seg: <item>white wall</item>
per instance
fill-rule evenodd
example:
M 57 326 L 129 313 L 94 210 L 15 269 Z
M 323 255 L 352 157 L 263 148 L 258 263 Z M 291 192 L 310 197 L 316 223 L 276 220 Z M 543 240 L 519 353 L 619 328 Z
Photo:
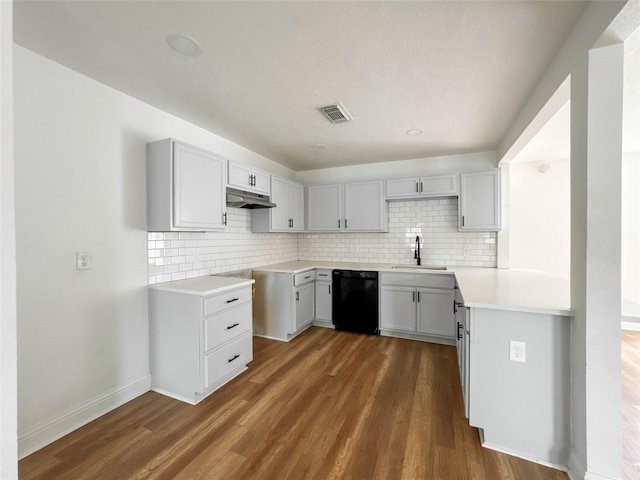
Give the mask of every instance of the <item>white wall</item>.
M 108 410 L 144 392 L 149 386 L 147 299 L 146 295 L 148 238 L 146 228 L 145 169 L 145 143 L 171 136 L 231 158 L 237 158 L 291 178 L 295 173 L 252 152 L 15 45 L 15 125 L 18 312 L 18 364 L 19 434 L 21 455 L 28 453 Z M 95 265 L 91 271 L 75 271 L 75 255 L 79 251 L 92 251 Z
M 534 269 L 565 279 L 570 278 L 570 163 L 568 159 L 553 161 L 546 164 L 549 168 L 543 173 L 538 169 L 543 162 L 510 163 L 510 198 L 509 218 L 510 250 L 509 254 L 510 268 Z
M 13 3 L 9 1 L 0 2 L 0 231 L 0 478 L 8 480 L 17 479 L 17 383 L 16 320 L 15 228 L 13 126 L 13 44 L 12 39 Z
M 480 152 L 476 153 L 430 157 L 418 159 L 330 168 L 317 170 L 302 171 L 297 174 L 298 181 L 304 184 L 316 184 L 365 180 L 375 180 L 391 178 L 397 178 L 450 173 L 489 170 L 495 168 L 497 164 L 495 152 Z
M 630 317 L 640 317 L 640 215 L 638 214 L 640 203 L 640 152 L 623 154 L 622 171 L 622 256 L 621 260 L 622 266 L 622 315 Z M 640 323 L 640 318 L 636 319 Z
M 621 10 L 630 24 L 639 22 L 637 16 L 628 8 L 633 2 L 591 2 L 567 40 L 538 83 L 498 148 L 498 158 L 502 158 L 518 140 L 526 128 L 567 77 L 571 76 L 571 301 L 575 314 L 572 322 L 571 355 L 572 378 L 571 393 L 571 455 L 569 467 L 571 478 L 619 478 L 621 462 L 620 449 L 620 406 L 614 398 L 610 406 L 597 411 L 591 407 L 591 393 L 596 396 L 593 405 L 602 406 L 602 399 L 620 393 L 620 375 L 612 369 L 620 359 L 619 323 L 614 320 L 620 316 L 619 296 L 616 308 L 605 301 L 604 306 L 611 310 L 606 314 L 590 311 L 600 298 L 607 300 L 619 293 L 619 283 L 606 272 L 605 278 L 612 281 L 604 284 L 602 290 L 587 289 L 603 271 L 599 269 L 619 259 L 615 252 L 620 250 L 619 245 L 613 249 L 611 260 L 607 260 L 608 250 L 588 248 L 588 237 L 593 234 L 596 245 L 602 238 L 598 236 L 608 228 L 608 222 L 602 225 L 598 223 L 603 217 L 597 214 L 597 209 L 605 206 L 607 202 L 598 203 L 601 189 L 594 189 L 598 181 L 597 174 L 602 158 L 592 157 L 597 167 L 589 174 L 587 170 L 589 148 L 594 145 L 589 137 L 596 132 L 593 128 L 595 117 L 589 116 L 589 52 Z M 614 126 L 620 119 L 605 117 L 605 123 L 610 120 Z M 607 173 L 605 185 L 611 188 L 611 178 Z M 608 422 L 608 428 L 597 429 Z M 591 205 L 591 213 L 586 210 Z M 620 271 L 619 264 L 614 267 Z M 619 192 L 619 186 L 614 191 Z

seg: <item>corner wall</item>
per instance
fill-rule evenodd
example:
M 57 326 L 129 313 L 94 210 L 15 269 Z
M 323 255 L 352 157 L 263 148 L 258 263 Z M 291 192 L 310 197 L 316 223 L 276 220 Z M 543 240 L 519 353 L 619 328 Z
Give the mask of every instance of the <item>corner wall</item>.
M 147 306 L 147 269 L 148 235 L 146 229 L 146 143 L 171 136 L 226 156 L 264 167 L 291 178 L 294 172 L 227 140 L 15 45 L 15 120 L 18 346 L 18 428 L 21 457 L 150 389 Z M 75 254 L 82 251 L 92 252 L 94 265 L 90 271 L 75 271 Z

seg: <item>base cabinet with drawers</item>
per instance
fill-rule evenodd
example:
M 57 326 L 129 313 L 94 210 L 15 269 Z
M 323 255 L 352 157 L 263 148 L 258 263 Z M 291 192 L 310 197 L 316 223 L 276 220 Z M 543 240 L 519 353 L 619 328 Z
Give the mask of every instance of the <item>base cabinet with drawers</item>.
M 453 275 L 445 274 L 419 274 L 382 272 L 380 276 L 380 326 L 381 334 L 434 341 L 440 343 L 455 344 L 455 321 L 453 309 L 455 281 Z
M 250 279 L 245 285 L 209 295 L 204 295 L 149 288 L 150 344 L 150 363 L 152 383 L 152 390 L 192 404 L 197 403 L 245 370 L 252 359 L 252 289 Z

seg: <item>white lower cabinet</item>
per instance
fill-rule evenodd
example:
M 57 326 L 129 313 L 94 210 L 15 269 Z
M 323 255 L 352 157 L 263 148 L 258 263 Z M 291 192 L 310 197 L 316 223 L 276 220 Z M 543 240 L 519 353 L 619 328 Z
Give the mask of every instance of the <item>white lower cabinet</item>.
M 380 276 L 380 330 L 383 335 L 391 335 L 422 339 L 449 344 L 454 344 L 455 322 L 453 310 L 454 290 L 454 279 L 452 275 L 444 274 L 415 274 L 382 272 Z
M 333 326 L 332 319 L 332 271 L 329 269 L 317 269 L 316 273 L 315 294 L 315 315 L 314 324 L 316 325 L 329 327 Z
M 246 370 L 246 366 L 252 359 L 252 304 L 251 285 L 247 285 L 208 296 L 153 289 L 149 290 L 150 344 L 150 363 L 152 383 L 152 390 L 189 403 L 195 404 L 239 374 Z
M 315 296 L 315 287 L 314 283 L 309 283 L 295 289 L 295 331 L 297 332 L 301 330 L 312 322 L 314 318 Z
M 469 374 L 470 370 L 469 365 L 469 321 L 468 308 L 464 306 L 464 301 L 459 290 L 456 290 L 454 310 L 456 321 L 456 346 L 459 372 L 465 412 L 465 416 L 469 418 Z

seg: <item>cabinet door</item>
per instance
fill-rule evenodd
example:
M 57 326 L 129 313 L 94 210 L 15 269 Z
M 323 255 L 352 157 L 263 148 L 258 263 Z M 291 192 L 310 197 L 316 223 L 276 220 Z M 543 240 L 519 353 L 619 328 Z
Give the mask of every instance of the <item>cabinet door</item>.
M 316 282 L 315 287 L 315 318 L 319 320 L 330 322 L 332 321 L 332 310 L 331 287 L 331 282 Z
M 419 195 L 419 180 L 416 176 L 411 178 L 391 179 L 386 181 L 386 194 L 387 198 L 396 198 L 415 197 Z
M 290 183 L 290 214 L 292 221 L 292 231 L 304 231 L 304 214 L 305 210 L 304 205 L 304 186 L 296 183 Z
M 453 196 L 458 195 L 458 174 L 449 174 L 447 175 L 438 175 L 422 177 L 420 179 L 420 190 L 421 196 L 428 197 L 434 197 Z
M 421 333 L 426 333 L 443 337 L 454 338 L 455 328 L 455 320 L 453 310 L 454 291 L 437 289 L 419 288 L 417 291 L 418 298 L 417 307 L 417 331 Z
M 246 190 L 251 190 L 252 185 L 250 180 L 251 173 L 251 169 L 244 165 L 230 161 L 228 164 L 228 185 L 241 189 Z
M 344 226 L 341 218 L 342 206 L 342 184 L 333 184 L 331 185 L 313 185 L 307 187 L 307 230 L 314 231 L 338 231 Z
M 386 227 L 386 219 L 385 210 L 386 206 L 384 196 L 384 181 L 373 181 L 369 182 L 347 183 L 344 186 L 344 227 L 346 231 L 384 231 Z
M 224 228 L 223 215 L 225 203 L 224 192 L 224 170 L 225 160 L 192 147 L 174 142 L 173 148 L 174 158 L 173 170 L 174 182 L 174 201 L 173 210 L 174 216 L 173 223 L 175 228 L 202 229 L 200 230 L 220 229 Z
M 270 175 L 266 172 L 259 170 L 251 170 L 251 175 L 253 175 L 253 185 L 251 190 L 259 193 L 267 195 L 271 195 L 271 184 Z
M 295 290 L 295 331 L 297 332 L 313 321 L 314 317 L 314 303 L 315 283 L 309 283 Z
M 382 286 L 380 292 L 381 296 L 380 303 L 380 329 L 398 330 L 412 332 L 416 332 L 416 290 L 410 287 L 394 286 Z
M 277 206 L 271 209 L 270 208 L 271 222 L 271 230 L 290 231 L 290 193 L 289 182 L 283 179 L 276 177 L 272 177 L 271 182 L 271 199 Z
M 459 231 L 496 231 L 501 229 L 501 222 L 500 169 L 485 172 L 465 173 L 460 174 L 459 217 Z

